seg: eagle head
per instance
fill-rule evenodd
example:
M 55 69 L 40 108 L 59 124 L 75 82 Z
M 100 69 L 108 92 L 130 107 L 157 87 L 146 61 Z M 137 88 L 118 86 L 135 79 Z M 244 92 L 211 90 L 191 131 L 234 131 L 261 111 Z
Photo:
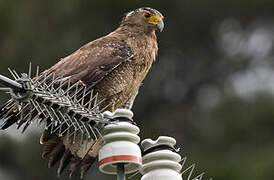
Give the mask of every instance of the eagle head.
M 163 30 L 164 26 L 164 21 L 163 23 L 164 16 L 158 11 L 152 8 L 147 7 L 143 7 L 134 10 L 126 14 L 126 15 L 123 20 L 121 25 L 125 25 L 136 26 L 144 28 L 145 31 L 153 31 L 158 29 L 161 32 Z

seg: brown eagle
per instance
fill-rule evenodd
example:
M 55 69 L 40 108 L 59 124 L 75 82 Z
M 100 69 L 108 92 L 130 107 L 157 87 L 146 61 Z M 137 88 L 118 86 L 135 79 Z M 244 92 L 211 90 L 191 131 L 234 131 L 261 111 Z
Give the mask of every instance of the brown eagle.
M 80 81 L 86 86 L 98 93 L 100 99 L 106 99 L 99 107 L 104 107 L 111 104 L 107 110 L 112 111 L 118 108 L 131 108 L 133 102 L 140 86 L 152 65 L 157 55 L 158 48 L 155 30 L 162 31 L 164 27 L 163 16 L 159 11 L 147 7 L 143 7 L 127 13 L 123 19 L 120 25 L 116 30 L 105 36 L 95 40 L 85 45 L 70 55 L 62 59 L 56 64 L 43 73 L 55 73 L 56 76 L 69 78 L 73 84 Z M 81 144 L 77 144 L 72 145 L 54 134 L 51 134 L 45 129 L 40 141 L 44 146 L 43 157 L 49 156 L 48 166 L 51 167 L 58 161 L 60 161 L 58 171 L 59 176 L 67 166 L 69 166 L 70 177 L 77 167 L 80 169 L 81 179 L 97 157 L 100 146 L 96 143 L 89 149 L 87 154 L 81 154 Z M 0 110 L 0 118 L 6 120 L 1 128 L 4 130 L 19 120 L 15 114 L 16 110 L 15 105 L 8 102 Z

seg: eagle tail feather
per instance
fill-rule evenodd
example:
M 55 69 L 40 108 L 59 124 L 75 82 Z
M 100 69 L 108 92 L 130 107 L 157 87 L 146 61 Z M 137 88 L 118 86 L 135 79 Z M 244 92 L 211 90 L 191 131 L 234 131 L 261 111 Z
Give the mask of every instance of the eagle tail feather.
M 77 158 L 75 158 L 70 162 L 69 167 L 69 179 L 71 179 L 73 175 L 73 174 L 81 163 L 81 159 Z
M 83 161 L 83 164 L 80 169 L 80 179 L 83 179 L 86 173 L 90 168 L 95 161 L 96 159 L 96 157 L 86 156 Z
M 52 151 L 49 156 L 48 165 L 49 168 L 53 167 L 62 157 L 65 151 L 65 147 L 63 143 L 61 141 Z
M 65 168 L 69 165 L 70 161 L 71 161 L 72 155 L 69 149 L 66 149 L 66 150 L 63 155 L 60 161 L 59 166 L 57 171 L 58 177 L 60 177 Z
M 1 130 L 4 130 L 8 128 L 19 120 L 19 119 L 17 115 L 18 108 L 13 100 L 10 100 L 8 101 L 0 107 L 0 118 L 3 122 L 0 127 Z
M 66 143 L 64 143 L 65 138 L 61 138 L 55 135 L 56 134 L 50 134 L 49 130 L 45 130 L 40 139 L 40 143 L 44 146 L 42 154 L 42 158 L 44 158 L 48 157 L 48 166 L 49 168 L 53 167 L 59 160 L 59 165 L 57 171 L 57 175 L 60 177 L 65 169 L 68 168 L 69 175 L 70 179 L 78 168 L 80 172 L 80 177 L 82 180 L 84 176 L 90 168 L 97 158 L 99 150 L 99 145 L 97 141 L 94 142 L 94 144 L 83 158 L 79 157 L 76 153 L 73 153 L 74 151 L 72 146 Z M 82 147 L 77 147 L 80 148 Z

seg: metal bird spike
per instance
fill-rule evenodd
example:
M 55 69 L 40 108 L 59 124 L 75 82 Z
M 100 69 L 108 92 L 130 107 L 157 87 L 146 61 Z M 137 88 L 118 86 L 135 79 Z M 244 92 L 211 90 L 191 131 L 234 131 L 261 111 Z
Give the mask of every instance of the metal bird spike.
M 194 176 L 194 172 L 196 164 L 193 164 L 188 167 L 184 167 L 186 163 L 187 159 L 186 155 L 185 157 L 182 158 L 180 162 L 181 166 L 182 164 L 182 169 L 180 173 L 183 176 L 181 177 L 186 177 L 182 179 L 191 180 L 202 180 L 205 173 L 203 172 L 196 176 L 197 177 L 192 177 Z M 212 180 L 212 178 L 208 179 L 211 180 Z
M 80 139 L 80 144 L 85 140 L 97 140 L 98 138 L 102 138 L 102 124 L 110 123 L 109 119 L 105 119 L 102 112 L 109 106 L 99 109 L 99 105 L 105 100 L 98 100 L 98 93 L 94 94 L 92 89 L 89 90 L 81 80 L 75 83 L 71 83 L 70 77 L 57 77 L 56 74 L 45 73 L 39 74 L 39 65 L 36 69 L 34 78 L 32 78 L 32 66 L 30 62 L 29 66 L 28 73 L 22 73 L 21 76 L 14 70 L 8 68 L 9 71 L 14 80 L 5 77 L 0 75 L 0 84 L 6 85 L 8 87 L 1 87 L 0 90 L 9 92 L 12 98 L 12 102 L 18 104 L 18 111 L 16 115 L 18 118 L 17 124 L 19 129 L 24 124 L 22 132 L 23 134 L 34 120 L 39 122 L 37 124 L 45 123 L 45 128 L 52 133 L 56 133 L 60 137 L 65 136 L 75 143 L 77 135 Z M 12 88 L 17 88 L 16 91 Z

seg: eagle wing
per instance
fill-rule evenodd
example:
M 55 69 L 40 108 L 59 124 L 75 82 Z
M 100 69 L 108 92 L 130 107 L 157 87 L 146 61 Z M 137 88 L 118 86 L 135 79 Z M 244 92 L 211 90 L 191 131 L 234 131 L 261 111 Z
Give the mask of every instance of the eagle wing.
M 74 83 L 80 80 L 90 89 L 92 88 L 112 71 L 124 62 L 130 61 L 133 56 L 133 51 L 126 42 L 122 41 L 111 41 L 103 42 L 99 40 L 90 43 L 82 47 L 78 50 L 72 54 L 66 57 L 53 66 L 45 72 L 48 73 L 55 73 L 56 76 L 69 77 L 72 83 Z

